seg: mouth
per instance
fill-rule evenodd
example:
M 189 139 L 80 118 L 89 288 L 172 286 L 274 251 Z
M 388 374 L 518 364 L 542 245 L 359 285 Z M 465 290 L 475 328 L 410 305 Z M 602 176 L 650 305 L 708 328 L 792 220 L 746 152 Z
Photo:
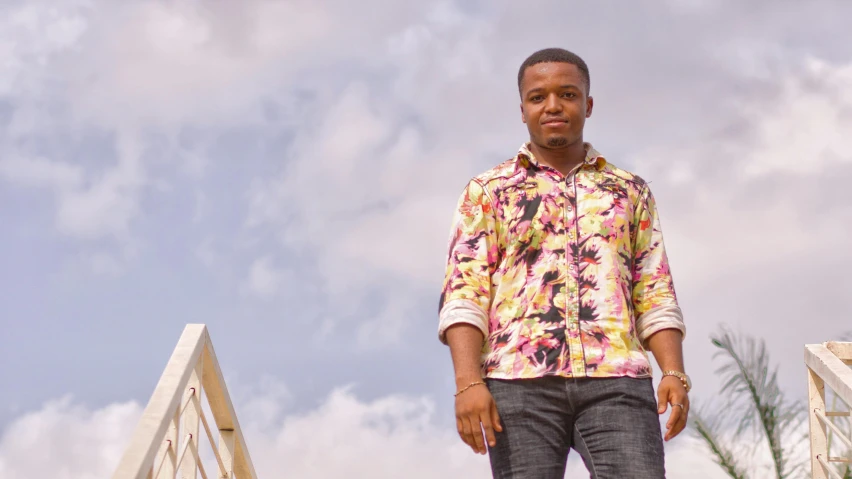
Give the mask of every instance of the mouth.
M 564 120 L 558 119 L 550 119 L 543 122 L 542 121 L 542 125 L 548 127 L 560 127 L 566 125 L 568 122 Z

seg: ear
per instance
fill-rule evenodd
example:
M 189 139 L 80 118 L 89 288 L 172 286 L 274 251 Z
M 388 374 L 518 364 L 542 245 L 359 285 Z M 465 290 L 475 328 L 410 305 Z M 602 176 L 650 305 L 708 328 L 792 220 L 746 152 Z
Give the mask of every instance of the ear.
M 587 118 L 591 117 L 593 109 L 594 103 L 593 99 L 590 95 L 587 99 L 586 118 Z
M 523 104 L 520 105 L 521 114 L 521 118 L 523 123 L 526 123 L 526 120 L 524 111 Z

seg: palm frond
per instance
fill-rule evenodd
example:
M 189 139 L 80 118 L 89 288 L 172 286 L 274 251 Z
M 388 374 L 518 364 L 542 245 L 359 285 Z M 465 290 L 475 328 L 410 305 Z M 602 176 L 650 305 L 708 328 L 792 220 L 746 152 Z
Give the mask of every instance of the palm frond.
M 690 421 L 694 431 L 706 444 L 711 451 L 715 462 L 733 479 L 746 479 L 746 474 L 745 469 L 733 452 L 731 448 L 727 447 L 723 442 L 718 431 L 718 421 L 719 415 L 714 415 L 716 420 L 707 421 L 699 410 L 693 410 Z
M 717 370 L 723 381 L 721 394 L 728 397 L 730 402 L 729 410 L 742 411 L 737 426 L 738 434 L 754 429 L 760 430 L 767 441 L 777 479 L 788 479 L 798 467 L 788 461 L 790 449 L 785 449 L 782 444 L 782 432 L 796 429 L 801 423 L 804 409 L 799 404 L 787 401 L 778 384 L 777 377 L 777 368 L 770 368 L 768 352 L 764 341 L 749 337 L 738 337 L 724 327 L 720 333 L 711 337 L 712 343 L 719 349 L 714 356 L 723 358 L 723 364 Z

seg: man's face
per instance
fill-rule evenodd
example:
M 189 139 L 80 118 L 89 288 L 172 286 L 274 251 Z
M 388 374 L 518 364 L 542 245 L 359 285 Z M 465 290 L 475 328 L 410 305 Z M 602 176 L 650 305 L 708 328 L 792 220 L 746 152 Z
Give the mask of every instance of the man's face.
M 593 99 L 587 95 L 587 87 L 581 72 L 575 65 L 561 62 L 547 62 L 528 67 L 525 71 L 521 82 L 522 101 L 521 105 L 522 121 L 527 124 L 531 141 L 540 147 L 554 149 L 566 147 L 582 141 L 585 119 L 592 115 Z

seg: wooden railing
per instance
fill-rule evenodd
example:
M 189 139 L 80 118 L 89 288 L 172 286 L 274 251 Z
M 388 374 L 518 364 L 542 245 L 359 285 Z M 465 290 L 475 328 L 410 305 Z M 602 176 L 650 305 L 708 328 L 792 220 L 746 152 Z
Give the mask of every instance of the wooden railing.
M 196 478 L 199 473 L 203 479 L 213 477 L 220 478 L 256 479 L 256 475 L 206 327 L 201 324 L 191 324 L 186 326 L 170 359 L 138 424 L 130 443 L 113 476 L 114 479 L 139 479 L 174 478 L 179 475 L 182 479 Z M 199 449 L 199 433 L 202 427 L 209 442 L 218 473 L 211 477 L 204 466 Z M 212 431 L 202 406 L 205 396 L 214 420 Z M 218 436 L 218 445 L 213 435 Z
M 849 366 L 852 362 L 852 342 L 829 342 L 822 344 L 807 345 L 805 351 L 805 361 L 808 371 L 809 395 L 810 459 L 813 479 L 843 479 L 844 475 L 839 472 L 837 464 L 843 464 L 847 470 L 851 461 L 848 451 L 852 451 L 852 440 L 849 433 L 849 427 L 839 427 L 832 418 L 850 416 L 849 407 L 852 403 L 852 370 Z M 846 411 L 826 411 L 826 385 L 846 406 Z M 841 449 L 847 451 L 846 457 L 830 454 L 830 447 L 838 443 L 842 444 Z M 832 437 L 838 441 L 829 441 Z

